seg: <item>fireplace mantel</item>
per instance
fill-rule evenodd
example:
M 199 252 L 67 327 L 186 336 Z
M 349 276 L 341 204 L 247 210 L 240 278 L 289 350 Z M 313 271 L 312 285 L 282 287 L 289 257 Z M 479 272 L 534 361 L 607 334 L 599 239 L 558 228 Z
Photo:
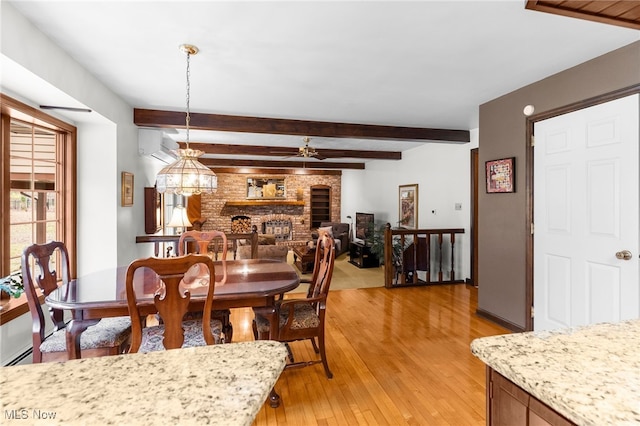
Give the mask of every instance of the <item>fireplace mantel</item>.
M 283 200 L 273 199 L 271 200 L 230 200 L 225 202 L 225 207 L 230 206 L 271 206 L 275 205 L 288 206 L 305 206 L 305 201 L 289 200 Z

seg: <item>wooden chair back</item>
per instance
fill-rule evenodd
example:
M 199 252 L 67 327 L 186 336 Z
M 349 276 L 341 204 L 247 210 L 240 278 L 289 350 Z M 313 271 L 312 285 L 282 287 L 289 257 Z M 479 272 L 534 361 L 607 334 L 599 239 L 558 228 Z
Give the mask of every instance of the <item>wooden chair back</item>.
M 314 278 L 310 284 L 306 298 L 299 298 L 285 299 L 280 302 L 280 311 L 288 311 L 287 315 L 288 320 L 279 329 L 278 341 L 289 341 L 322 336 L 322 340 L 321 345 L 324 346 L 324 322 L 327 298 L 332 278 L 335 261 L 335 245 L 332 237 L 326 235 L 320 238 L 325 242 L 321 244 L 315 249 L 321 251 L 316 256 L 316 263 L 314 267 Z M 311 304 L 316 312 L 320 321 L 318 327 L 313 327 L 303 328 L 294 326 L 295 306 L 302 304 Z
M 255 338 L 265 339 L 270 337 L 281 342 L 289 342 L 299 340 L 310 340 L 316 353 L 320 355 L 320 360 L 294 362 L 292 353 L 290 351 L 290 363 L 285 367 L 289 368 L 310 365 L 317 363 L 322 363 L 327 377 L 332 378 L 333 374 L 330 370 L 326 356 L 325 339 L 325 320 L 326 302 L 332 278 L 335 260 L 335 243 L 333 238 L 325 234 L 319 238 L 316 254 L 313 277 L 306 298 L 289 298 L 278 301 L 278 328 L 276 336 L 269 336 L 270 328 L 269 321 L 260 315 L 256 315 L 253 324 Z
M 37 289 L 39 289 L 45 297 L 58 288 L 58 281 L 61 280 L 62 284 L 67 284 L 70 280 L 68 252 L 64 243 L 57 241 L 41 244 L 32 244 L 24 249 L 21 258 L 21 266 L 24 290 L 32 319 L 33 363 L 42 363 L 42 354 L 39 348 L 45 337 L 45 317 L 41 306 Z M 48 312 L 54 326 L 54 331 L 65 329 L 65 324 L 62 311 L 49 307 Z M 31 259 L 38 272 L 32 270 Z M 56 265 L 56 269 L 51 269 L 52 263 Z
M 223 277 L 221 281 L 216 283 L 216 285 L 225 285 L 227 278 L 227 270 L 226 265 L 228 245 L 226 235 L 224 232 L 215 230 L 211 231 L 195 231 L 194 230 L 184 232 L 181 234 L 178 245 L 178 255 L 182 257 L 185 253 L 185 244 L 189 239 L 193 239 L 196 243 L 197 250 L 196 253 L 203 254 L 211 253 L 209 251 L 210 244 L 214 246 L 214 260 L 217 260 L 220 246 L 222 246 L 222 251 L 221 256 L 223 272 Z
M 128 267 L 126 277 L 126 287 L 127 299 L 132 325 L 132 335 L 130 352 L 138 352 L 142 339 L 142 329 L 146 315 L 153 312 L 144 309 L 136 296 L 136 287 L 134 283 L 134 275 L 137 269 L 149 268 L 140 272 L 150 275 L 145 276 L 145 286 L 149 285 L 151 272 L 157 274 L 158 287 L 154 297 L 154 305 L 164 324 L 163 344 L 166 349 L 181 348 L 184 342 L 183 318 L 189 309 L 191 294 L 188 287 L 200 286 L 200 280 L 205 280 L 209 283 L 204 307 L 202 323 L 205 342 L 209 345 L 216 343 L 210 326 L 215 285 L 209 285 L 214 282 L 215 272 L 212 259 L 206 255 L 190 254 L 182 257 L 162 258 L 152 257 L 133 261 Z M 203 270 L 207 270 L 206 275 L 201 274 Z
M 327 296 L 332 277 L 335 261 L 335 240 L 325 233 L 318 239 L 316 249 L 313 272 L 307 294 L 307 298 L 315 298 L 321 295 Z

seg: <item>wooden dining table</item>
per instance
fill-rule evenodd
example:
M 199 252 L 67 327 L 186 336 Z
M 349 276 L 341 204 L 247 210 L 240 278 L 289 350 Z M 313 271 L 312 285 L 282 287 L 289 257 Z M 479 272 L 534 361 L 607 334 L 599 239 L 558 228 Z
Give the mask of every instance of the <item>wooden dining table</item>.
M 68 310 L 72 313 L 72 319 L 66 327 L 66 337 L 69 359 L 81 358 L 80 345 L 80 337 L 83 331 L 103 318 L 129 315 L 126 293 L 125 279 L 127 267 L 117 267 L 80 276 L 49 294 L 45 300 L 48 306 L 59 309 Z M 244 307 L 252 307 L 256 312 L 270 320 L 271 328 L 271 336 L 275 334 L 278 326 L 275 305 L 276 296 L 299 287 L 300 279 L 293 267 L 287 263 L 263 259 L 240 260 L 226 261 L 227 277 L 225 285 L 216 285 L 213 305 L 214 309 L 226 309 Z M 134 283 L 144 315 L 156 313 L 153 299 L 158 287 L 157 275 L 148 269 L 136 272 Z M 189 311 L 202 311 L 207 293 L 207 286 L 202 284 L 202 280 L 196 280 L 193 285 L 187 287 L 191 295 Z M 216 282 L 222 282 L 222 261 L 216 261 L 215 266 Z

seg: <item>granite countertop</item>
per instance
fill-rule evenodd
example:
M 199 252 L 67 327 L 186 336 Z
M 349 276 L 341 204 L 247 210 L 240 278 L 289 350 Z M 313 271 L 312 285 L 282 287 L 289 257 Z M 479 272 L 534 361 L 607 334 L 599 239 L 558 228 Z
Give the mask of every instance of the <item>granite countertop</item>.
M 285 366 L 287 351 L 283 344 L 271 341 L 252 341 L 164 351 L 145 354 L 131 354 L 74 360 L 68 362 L 35 364 L 0 368 L 0 424 L 84 424 L 89 425 L 130 424 L 140 425 L 165 424 L 196 424 L 251 425 Z
M 529 332 L 480 338 L 471 342 L 471 352 L 493 369 L 576 424 L 583 425 L 617 425 L 640 424 L 640 319 L 615 323 L 607 323 L 546 332 Z

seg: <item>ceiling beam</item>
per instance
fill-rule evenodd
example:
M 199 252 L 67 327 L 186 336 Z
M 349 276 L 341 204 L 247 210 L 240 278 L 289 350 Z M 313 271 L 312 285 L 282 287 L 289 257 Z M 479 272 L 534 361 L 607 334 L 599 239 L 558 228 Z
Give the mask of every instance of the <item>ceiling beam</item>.
M 359 124 L 269 118 L 196 113 L 190 112 L 190 128 L 200 130 L 257 133 L 323 137 L 368 139 L 414 141 L 424 142 L 425 140 L 464 143 L 470 142 L 470 132 L 466 130 L 458 130 Z M 180 111 L 171 111 L 140 109 L 135 108 L 134 113 L 134 124 L 144 127 L 169 128 L 185 128 L 185 113 Z
M 324 169 L 352 169 L 361 170 L 365 169 L 365 163 L 334 162 L 314 161 L 275 161 L 263 160 L 259 161 L 253 160 L 225 159 L 205 158 L 200 158 L 199 161 L 204 165 L 211 168 L 218 167 L 268 167 L 291 168 Z
M 258 175 L 261 174 L 270 174 L 293 175 L 334 175 L 338 176 L 342 175 L 342 170 L 325 170 L 282 168 L 238 168 L 214 167 L 213 170 L 217 173 L 246 174 Z
M 249 145 L 240 145 L 209 143 L 198 143 L 190 142 L 190 148 L 200 150 L 207 154 L 230 155 L 250 155 L 283 157 L 288 156 L 297 156 L 300 150 L 296 147 L 263 146 Z M 325 158 L 360 158 L 390 160 L 402 160 L 402 153 L 398 151 L 379 151 L 349 150 L 329 149 L 317 148 L 316 150 L 319 155 Z M 180 148 L 185 148 L 187 143 L 179 142 Z
M 640 29 L 640 5 L 637 0 L 633 1 L 624 0 L 610 1 L 603 0 L 593 1 L 572 1 L 550 0 L 527 0 L 525 7 L 527 9 L 564 16 L 631 28 L 636 30 Z

